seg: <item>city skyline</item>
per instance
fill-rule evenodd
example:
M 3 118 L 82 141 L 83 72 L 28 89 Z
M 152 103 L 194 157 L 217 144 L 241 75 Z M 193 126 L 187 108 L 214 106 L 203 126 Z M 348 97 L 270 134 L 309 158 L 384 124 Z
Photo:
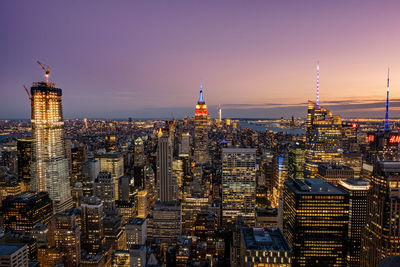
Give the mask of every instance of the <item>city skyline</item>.
M 40 60 L 51 66 L 50 80 L 65 90 L 63 97 L 65 118 L 180 118 L 194 115 L 192 106 L 197 98 L 200 79 L 204 81 L 204 91 L 211 117 L 217 117 L 217 107 L 221 104 L 223 117 L 261 118 L 304 117 L 306 113 L 304 106 L 308 99 L 315 101 L 316 80 L 315 63 L 320 60 L 320 104 L 345 117 L 365 117 L 384 118 L 385 102 L 385 83 L 387 67 L 391 69 L 391 93 L 390 118 L 400 117 L 400 95 L 396 89 L 400 84 L 397 79 L 400 67 L 395 59 L 399 52 L 395 49 L 400 43 L 394 30 L 400 23 L 396 17 L 396 1 L 388 1 L 383 4 L 353 2 L 317 3 L 309 2 L 284 4 L 261 2 L 244 5 L 239 2 L 213 2 L 192 3 L 173 1 L 167 3 L 116 3 L 112 5 L 103 3 L 81 3 L 77 5 L 57 5 L 50 2 L 32 3 L 1 2 L 3 34 L 6 38 L 0 45 L 4 54 L 0 69 L 1 86 L 0 119 L 29 119 L 29 101 L 21 85 L 30 86 L 32 81 L 43 81 L 43 73 L 35 62 Z

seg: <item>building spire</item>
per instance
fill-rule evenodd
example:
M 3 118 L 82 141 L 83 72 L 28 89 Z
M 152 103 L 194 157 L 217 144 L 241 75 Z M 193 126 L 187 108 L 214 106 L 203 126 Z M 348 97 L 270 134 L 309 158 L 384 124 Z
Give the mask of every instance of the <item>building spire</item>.
M 389 114 L 388 116 L 389 110 L 389 68 L 388 68 L 387 85 L 387 93 L 386 106 L 385 119 L 384 124 L 384 128 L 385 132 L 389 131 Z
M 203 84 L 201 80 L 200 82 L 200 94 L 199 98 L 198 103 L 202 103 L 201 104 L 205 103 L 203 96 Z
M 316 88 L 316 107 L 318 110 L 319 106 L 319 59 L 317 62 L 317 73 Z

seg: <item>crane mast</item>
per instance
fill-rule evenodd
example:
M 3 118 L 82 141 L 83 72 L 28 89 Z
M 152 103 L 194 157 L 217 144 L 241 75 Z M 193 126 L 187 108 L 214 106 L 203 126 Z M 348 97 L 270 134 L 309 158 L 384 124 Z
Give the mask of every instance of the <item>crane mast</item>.
M 49 81 L 50 69 L 48 65 L 45 65 L 43 64 L 39 61 L 37 61 L 38 65 L 42 68 L 45 73 L 46 84 L 47 86 L 49 85 Z

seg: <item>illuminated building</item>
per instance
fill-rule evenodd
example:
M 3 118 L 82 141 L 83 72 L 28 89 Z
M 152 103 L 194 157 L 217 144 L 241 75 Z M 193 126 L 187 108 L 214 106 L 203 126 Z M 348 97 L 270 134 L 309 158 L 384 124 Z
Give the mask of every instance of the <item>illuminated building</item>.
M 110 175 L 112 174 L 108 171 L 101 171 L 95 181 L 94 186 L 94 195 L 99 198 L 102 202 L 103 204 L 103 208 L 105 213 L 112 213 L 116 210 L 115 203 L 116 199 L 115 192 L 115 178 Z
M 18 168 L 18 179 L 23 182 L 22 183 L 22 191 L 26 191 L 30 190 L 31 177 L 31 173 L 32 151 L 32 140 L 28 139 L 18 139 L 17 142 L 17 146 Z
M 3 180 L 0 179 L 0 201 L 4 200 L 7 196 L 12 196 L 22 193 L 20 192 L 24 192 L 21 189 L 21 185 L 24 186 L 24 183 L 18 183 L 18 178 L 12 175 L 7 177 Z M 0 208 L 2 206 L 1 202 L 0 204 Z
M 144 161 L 144 146 L 142 138 L 138 137 L 134 142 L 134 166 L 141 167 L 143 167 L 145 162 Z
M 353 169 L 354 173 L 354 178 L 359 178 L 361 177 L 361 173 L 363 161 L 362 154 L 361 152 L 344 152 L 343 155 L 343 165 L 347 166 Z
M 318 166 L 318 172 L 316 175 L 317 178 L 319 178 L 336 186 L 338 185 L 340 181 L 345 180 L 349 178 L 351 179 L 354 178 L 354 170 L 346 166 L 342 165 L 327 165 L 323 164 Z
M 122 223 L 123 223 L 123 219 L 122 215 L 118 214 L 109 214 L 111 215 L 106 215 L 103 220 L 103 224 L 105 241 L 106 246 L 104 247 L 110 247 L 111 251 L 120 250 L 126 249 L 126 239 L 125 230 Z
M 241 261 L 240 266 L 243 267 L 269 266 L 270 267 L 290 267 L 292 262 L 291 255 L 291 250 L 279 228 L 251 228 L 243 227 L 241 230 L 241 238 L 240 255 Z
M 36 240 L 37 246 L 38 248 L 43 247 L 47 247 L 48 243 L 48 238 L 49 230 L 45 225 L 41 223 L 37 223 L 32 229 L 31 232 L 31 236 Z
M 116 208 L 118 208 L 123 216 L 124 217 L 124 221 L 126 222 L 132 219 L 136 214 L 135 207 L 133 203 L 124 201 L 116 201 Z
M 78 147 L 73 147 L 71 150 L 71 160 L 72 180 L 72 184 L 73 186 L 75 182 L 80 181 L 78 182 L 83 182 L 83 166 L 84 164 L 87 160 L 87 154 L 86 147 L 84 146 L 80 146 Z
M 85 197 L 84 201 L 81 205 L 82 213 L 82 223 L 82 249 L 84 249 L 90 254 L 96 254 L 101 252 L 103 248 L 105 243 L 103 222 L 104 214 L 103 208 L 103 204 L 98 197 Z
M 63 263 L 63 261 L 64 253 L 57 250 L 58 249 L 52 248 L 39 248 L 37 258 L 40 263 L 40 267 L 51 267 L 64 264 Z
M 117 141 L 117 137 L 114 135 L 108 135 L 106 136 L 105 137 L 105 144 L 106 152 L 117 152 L 118 145 Z
M 189 196 L 185 196 L 182 202 L 182 230 L 189 234 L 193 234 L 193 233 L 195 229 L 195 225 L 197 214 L 208 209 L 209 203 L 209 199 L 210 198 L 193 194 Z
M 163 202 L 157 201 L 152 208 L 148 226 L 148 237 L 160 239 L 161 243 L 172 244 L 176 243 L 176 239 L 181 233 L 182 221 L 181 208 L 181 204 L 178 202 Z
M 369 188 L 369 183 L 362 179 L 348 179 L 344 181 L 340 181 L 338 187 L 346 191 L 349 195 L 349 219 L 348 240 L 349 244 L 348 255 L 348 267 L 356 267 L 360 266 L 361 238 L 363 229 L 366 223 L 367 201 L 367 196 Z
M 400 235 L 399 231 L 400 219 L 400 200 L 399 196 L 400 188 L 400 162 L 396 161 L 379 161 L 375 163 L 372 175 L 370 179 L 370 189 L 368 193 L 368 199 L 366 221 L 366 226 L 362 235 L 361 267 L 366 267 L 377 266 L 380 261 L 389 256 L 400 255 Z
M 309 101 L 308 104 L 308 110 L 306 126 L 307 130 L 307 139 L 305 157 L 305 177 L 314 178 L 318 170 L 318 164 L 342 164 L 343 160 L 342 155 L 343 151 L 342 146 L 342 124 L 340 116 L 333 116 L 330 111 L 320 106 L 317 108 L 313 102 Z
M 11 228 L 18 231 L 24 231 L 30 233 L 31 229 L 38 223 L 48 224 L 53 214 L 52 202 L 47 192 L 39 192 L 37 193 L 27 191 L 14 196 L 9 196 L 2 201 L 2 209 L 3 225 Z
M 179 157 L 189 157 L 190 155 L 190 136 L 189 132 L 184 132 L 183 134 L 182 132 L 182 137 L 181 142 L 179 148 Z
M 147 233 L 147 219 L 143 218 L 134 218 L 129 221 L 125 226 L 126 230 L 126 243 L 128 248 L 132 245 L 143 245 L 146 243 Z
M 284 182 L 287 180 L 288 176 L 288 154 L 284 153 L 281 154 L 276 156 L 275 155 L 273 162 L 274 166 L 273 167 L 273 190 L 271 206 L 274 208 L 278 206 L 278 201 L 282 194 L 282 190 Z
M 254 225 L 255 221 L 256 179 L 256 149 L 246 148 L 224 148 L 222 151 L 222 214 L 223 224 L 226 229 L 230 229 L 234 228 L 236 217 L 241 216 L 246 222 L 250 226 Z
M 276 208 L 272 208 L 274 209 L 261 209 L 256 211 L 256 227 L 278 227 L 278 209 Z
M 130 267 L 130 257 L 129 250 L 116 250 L 114 253 L 113 257 L 113 261 L 112 266 L 121 267 Z
M 131 267 L 145 267 L 146 265 L 146 246 L 144 245 L 133 245 L 129 248 Z
M 60 213 L 56 213 L 51 220 L 49 227 L 49 247 L 55 249 L 60 252 L 64 254 L 63 260 L 64 266 L 79 266 L 81 258 L 81 250 L 80 229 L 77 223 L 77 219 L 76 215 L 72 209 Z
M 0 246 L 0 267 L 13 266 L 28 267 L 28 261 L 27 246 L 24 244 L 13 244 L 1 243 Z
M 136 196 L 137 198 L 137 217 L 142 218 L 146 218 L 149 213 L 150 209 L 148 195 L 146 190 L 141 190 L 143 191 L 139 191 Z
M 298 179 L 285 181 L 283 204 L 283 232 L 286 239 L 293 252 L 293 261 L 292 266 L 346 266 L 347 254 L 347 245 L 349 214 L 349 194 L 318 178 L 312 179 L 307 178 L 304 182 Z
M 209 118 L 207 110 L 207 106 L 204 100 L 203 95 L 203 86 L 201 82 L 200 91 L 200 96 L 195 109 L 195 120 L 194 118 L 195 123 L 194 146 L 194 159 L 195 163 L 199 164 L 203 164 L 209 161 L 208 144 L 208 136 Z
M 55 84 L 51 83 L 38 82 L 33 84 L 31 88 L 31 105 L 32 143 L 32 158 L 31 173 L 32 177 L 31 184 L 32 191 L 47 191 L 54 204 L 55 213 L 72 207 L 72 200 L 70 188 L 69 167 L 68 160 L 66 156 L 64 133 L 64 123 L 62 113 L 62 106 L 61 102 L 62 90 L 55 87 Z
M 164 202 L 173 201 L 177 199 L 177 185 L 172 173 L 173 149 L 173 145 L 170 138 L 167 130 L 165 129 L 161 130 L 160 128 L 158 135 L 157 161 L 157 172 L 158 196 L 159 200 Z
M 342 134 L 343 134 L 342 138 L 343 146 L 343 150 L 347 152 L 355 152 L 359 151 L 357 135 L 358 125 L 355 123 L 342 123 Z
M 119 193 L 118 180 L 119 178 L 124 175 L 124 162 L 122 154 L 118 152 L 109 152 L 111 153 L 107 153 L 96 156 L 96 159 L 99 160 L 100 164 L 100 171 L 106 171 L 110 172 L 112 177 L 114 180 L 114 188 L 115 192 L 114 195 L 117 200 L 118 200 L 118 191 Z
M 298 144 L 289 147 L 288 152 L 288 177 L 294 179 L 302 179 L 304 178 L 305 156 L 305 148 L 304 144 Z
M 157 195 L 156 197 L 155 182 L 155 177 L 153 169 L 151 167 L 147 167 L 145 170 L 145 190 L 148 192 L 149 196 L 149 206 L 152 207 L 155 202 Z

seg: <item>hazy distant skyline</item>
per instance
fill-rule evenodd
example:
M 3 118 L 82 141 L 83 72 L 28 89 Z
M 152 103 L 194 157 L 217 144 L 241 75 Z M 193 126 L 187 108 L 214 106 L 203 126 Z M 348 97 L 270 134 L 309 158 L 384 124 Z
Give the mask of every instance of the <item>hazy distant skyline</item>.
M 384 117 L 387 67 L 391 68 L 391 117 L 400 117 L 400 19 L 398 15 L 400 4 L 396 1 L 185 1 L 70 1 L 66 2 L 44 1 L 0 1 L 0 31 L 2 38 L 0 45 L 0 118 L 30 118 L 30 104 L 22 85 L 30 86 L 32 82 L 43 80 L 43 73 L 36 63 L 37 59 L 51 66 L 50 80 L 63 90 L 64 118 L 155 118 L 180 117 L 193 116 L 201 79 L 204 83 L 205 100 L 215 118 L 218 105 L 222 105 L 224 117 L 253 117 L 257 118 L 306 117 L 306 101 L 315 99 L 316 61 L 320 60 L 320 104 L 345 117 L 363 116 Z

